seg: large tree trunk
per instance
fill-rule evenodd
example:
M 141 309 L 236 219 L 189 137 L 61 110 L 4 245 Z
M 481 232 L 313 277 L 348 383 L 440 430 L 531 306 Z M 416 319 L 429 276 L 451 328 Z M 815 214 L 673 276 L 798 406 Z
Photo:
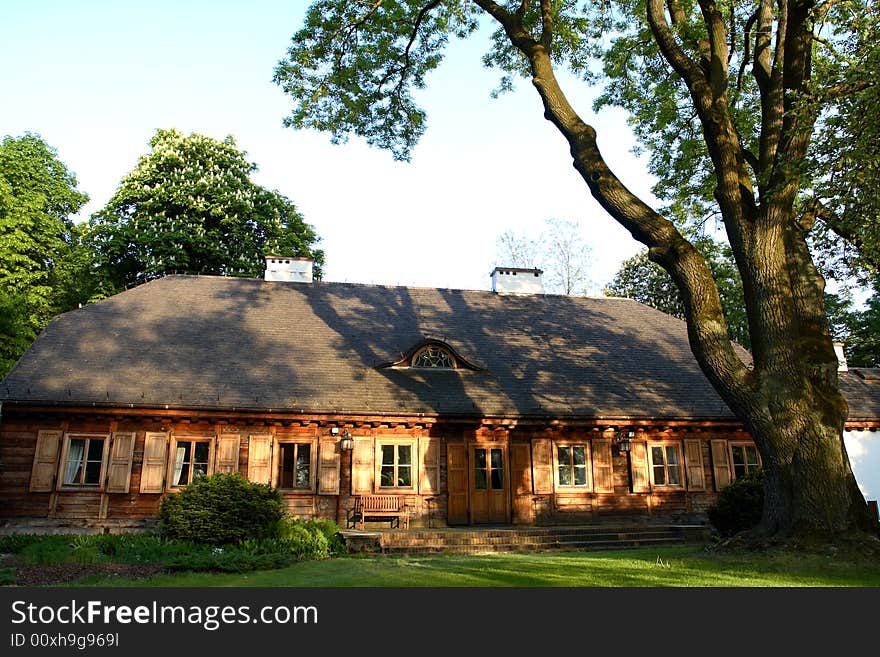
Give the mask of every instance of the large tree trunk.
M 519 12 L 510 12 L 492 0 L 474 0 L 503 26 L 509 40 L 530 62 L 534 84 L 543 102 L 546 116 L 567 140 L 575 166 L 599 203 L 639 241 L 649 247 L 649 257 L 668 272 L 681 292 L 692 351 L 710 382 L 755 439 L 765 469 L 766 495 L 761 529 L 768 534 L 834 534 L 854 528 L 872 529 L 866 504 L 855 483 L 841 436 L 848 409 L 838 387 L 837 362 L 824 313 L 824 282 L 812 262 L 804 235 L 810 226 L 801 225 L 793 212 L 798 189 L 797 163 L 802 162 L 813 126 L 789 105 L 809 78 L 811 35 L 810 2 L 780 2 L 775 55 L 770 54 L 774 2 L 761 2 L 753 74 L 762 94 L 761 152 L 757 158 L 745 155 L 727 103 L 728 53 L 724 20 L 713 0 L 699 1 L 709 37 L 700 63 L 683 51 L 665 17 L 666 6 L 662 0 L 647 0 L 648 21 L 661 53 L 689 90 L 718 182 L 715 194 L 742 278 L 753 351 L 753 364 L 745 365 L 730 342 L 716 284 L 704 259 L 670 221 L 658 214 L 625 187 L 606 164 L 596 144 L 596 132 L 576 114 L 556 81 L 552 60 L 553 25 L 551 2 L 542 0 L 541 38 L 532 37 Z

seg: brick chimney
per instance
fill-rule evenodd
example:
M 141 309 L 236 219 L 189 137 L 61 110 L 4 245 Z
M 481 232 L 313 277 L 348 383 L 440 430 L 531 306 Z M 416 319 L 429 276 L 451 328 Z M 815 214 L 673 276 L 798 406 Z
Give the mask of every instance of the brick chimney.
M 307 282 L 309 283 L 313 281 L 313 268 L 314 262 L 312 259 L 304 257 L 288 257 L 272 255 L 265 256 L 266 266 L 264 280 L 267 281 L 290 282 Z
M 492 291 L 501 294 L 545 294 L 541 277 L 543 271 L 536 268 L 532 269 L 511 267 L 496 267 L 491 274 L 492 284 Z

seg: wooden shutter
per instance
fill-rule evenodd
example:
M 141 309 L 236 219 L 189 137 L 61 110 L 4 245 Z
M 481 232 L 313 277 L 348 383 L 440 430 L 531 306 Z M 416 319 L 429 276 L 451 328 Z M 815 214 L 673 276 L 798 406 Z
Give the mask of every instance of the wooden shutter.
M 135 437 L 135 432 L 121 432 L 113 434 L 107 473 L 106 493 L 128 493 L 130 489 L 130 483 Z
M 318 483 L 318 494 L 325 495 L 339 494 L 340 464 L 341 460 L 335 439 L 320 440 Z
M 648 474 L 647 443 L 644 441 L 631 441 L 630 456 L 630 460 L 632 480 L 632 489 L 634 493 L 650 492 L 650 482 Z
M 63 435 L 61 431 L 53 431 L 43 430 L 38 432 L 29 489 L 32 492 L 49 492 L 53 490 L 55 478 L 58 466 L 58 456 Z
M 553 492 L 553 483 L 552 468 L 553 462 L 550 439 L 532 439 L 532 461 L 534 494 L 548 494 Z
M 468 523 L 468 472 L 466 450 L 466 445 L 457 443 L 447 443 L 447 488 L 448 492 L 447 511 L 447 523 L 451 525 Z
M 369 437 L 354 437 L 353 441 L 352 460 L 352 479 L 351 484 L 352 488 L 351 493 L 354 495 L 361 495 L 373 493 L 373 456 L 374 452 L 373 439 Z
M 218 440 L 218 447 L 215 472 L 226 473 L 234 473 L 238 472 L 239 468 L 240 434 L 221 434 Z
M 711 440 L 711 453 L 713 465 L 713 471 L 715 483 L 715 490 L 719 491 L 731 482 L 731 472 L 727 441 L 725 440 Z
M 610 439 L 594 439 L 591 446 L 592 452 L 593 476 L 593 491 L 599 493 L 614 493 L 612 456 Z
M 140 493 L 162 493 L 164 487 L 165 467 L 168 450 L 168 434 L 158 432 L 147 432 L 145 436 L 143 462 L 141 471 L 140 488 Z
M 703 466 L 702 450 L 701 441 L 697 439 L 689 439 L 684 441 L 685 453 L 685 459 L 687 475 L 687 484 L 688 490 L 697 491 L 701 491 L 705 490 L 705 480 Z
M 272 470 L 271 466 L 272 456 L 272 435 L 268 434 L 253 434 L 249 436 L 247 477 L 250 481 L 261 484 L 272 484 Z
M 419 493 L 428 494 L 438 493 L 440 488 L 440 441 L 436 438 L 421 438 L 419 442 L 421 469 L 420 467 L 419 488 Z

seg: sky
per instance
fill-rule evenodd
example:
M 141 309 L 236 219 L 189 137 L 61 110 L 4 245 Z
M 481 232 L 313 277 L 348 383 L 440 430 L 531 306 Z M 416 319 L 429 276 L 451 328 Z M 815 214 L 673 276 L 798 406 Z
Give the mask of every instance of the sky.
M 370 147 L 357 137 L 342 145 L 332 145 L 327 134 L 282 127 L 293 105 L 271 78 L 309 4 L 304 0 L 118 2 L 103 0 L 0 0 L 0 22 L 6 26 L 0 45 L 0 136 L 38 132 L 74 174 L 90 199 L 76 219 L 83 220 L 106 204 L 120 181 L 148 151 L 148 141 L 157 128 L 173 128 L 221 139 L 230 134 L 259 168 L 254 181 L 289 197 L 317 232 L 326 255 L 325 281 L 489 290 L 491 269 L 508 263 L 495 261 L 497 237 L 506 230 L 536 236 L 548 217 L 580 222 L 585 242 L 590 246 L 592 291 L 598 294 L 624 261 L 642 248 L 599 207 L 572 166 L 566 142 L 544 118 L 538 95 L 527 80 L 521 81 L 514 92 L 492 100 L 501 73 L 483 68 L 480 57 L 488 49 L 487 31 L 465 41 L 452 41 L 445 63 L 428 78 L 428 88 L 418 96 L 428 115 L 428 129 L 409 163 L 395 162 L 389 152 Z M 651 198 L 646 163 L 629 152 L 634 143 L 622 112 L 604 111 L 596 117 L 591 110 L 593 90 L 573 79 L 569 99 L 598 130 L 600 147 L 614 170 L 632 190 Z

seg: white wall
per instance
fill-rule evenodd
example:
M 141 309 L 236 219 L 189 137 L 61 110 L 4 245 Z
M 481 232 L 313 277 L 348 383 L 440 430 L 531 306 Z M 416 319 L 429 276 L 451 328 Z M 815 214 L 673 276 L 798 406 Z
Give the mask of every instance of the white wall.
M 856 479 L 866 499 L 871 500 L 880 500 L 880 432 L 862 431 L 846 431 L 844 435 L 845 444 Z

